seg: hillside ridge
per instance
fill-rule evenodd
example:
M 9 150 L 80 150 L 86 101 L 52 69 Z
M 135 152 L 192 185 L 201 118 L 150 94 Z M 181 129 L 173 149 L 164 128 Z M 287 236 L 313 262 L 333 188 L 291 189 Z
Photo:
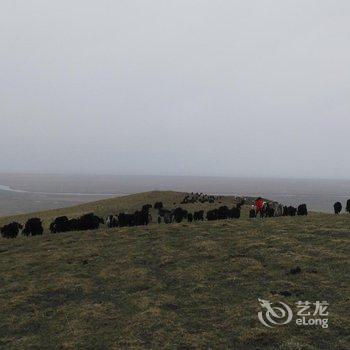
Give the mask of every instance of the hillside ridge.
M 168 191 L 149 191 L 139 193 L 105 199 L 64 208 L 50 210 L 16 215 L 0 217 L 0 226 L 8 223 L 12 221 L 18 221 L 22 222 L 31 217 L 38 217 L 42 219 L 46 228 L 48 227 L 49 223 L 59 216 L 67 216 L 71 218 L 77 217 L 91 212 L 104 218 L 110 215 L 114 215 L 120 212 L 132 212 L 141 209 L 144 204 L 150 204 L 153 206 L 155 202 L 162 201 L 165 207 L 171 209 L 180 206 L 192 211 L 199 209 L 207 210 L 215 208 L 221 205 L 226 205 L 231 206 L 236 203 L 238 198 L 243 198 L 238 196 L 219 196 L 220 200 L 215 203 L 200 203 L 180 204 L 188 192 Z M 247 203 L 252 204 L 253 198 L 247 197 Z

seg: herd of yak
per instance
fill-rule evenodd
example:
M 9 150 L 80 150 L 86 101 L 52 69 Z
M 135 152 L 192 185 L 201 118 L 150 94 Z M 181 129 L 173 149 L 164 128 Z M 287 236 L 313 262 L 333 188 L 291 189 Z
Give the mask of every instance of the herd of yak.
M 158 216 L 157 220 L 158 224 L 180 223 L 185 220 L 190 223 L 194 221 L 235 219 L 239 219 L 241 215 L 241 208 L 245 201 L 243 198 L 240 202 L 231 208 L 224 206 L 207 211 L 205 216 L 204 209 L 191 213 L 180 207 L 173 209 L 166 209 L 162 202 L 156 202 L 153 206 L 150 204 L 143 205 L 142 209 L 130 214 L 122 212 L 117 215 L 111 215 L 104 219 L 99 217 L 92 213 L 86 214 L 78 218 L 69 219 L 65 216 L 56 218 L 50 225 L 50 233 L 55 233 L 90 230 L 94 230 L 99 228 L 101 224 L 106 224 L 108 228 L 119 227 L 126 227 L 146 225 L 153 221 L 150 211 L 152 208 L 158 212 Z M 34 236 L 43 234 L 44 229 L 40 218 L 32 218 L 27 220 L 24 226 L 16 221 L 1 227 L 1 236 L 5 238 L 14 238 L 18 236 L 20 232 L 26 236 Z M 301 204 L 297 208 L 290 206 L 283 206 L 279 204 L 271 203 L 265 203 L 264 210 L 259 212 L 253 206 L 249 213 L 249 218 L 255 218 L 258 214 L 262 217 L 289 216 L 294 216 L 298 215 L 303 216 L 308 214 L 306 204 Z M 221 198 L 209 195 L 197 194 L 186 195 L 181 204 L 204 202 L 213 203 Z M 334 210 L 335 214 L 339 214 L 342 210 L 342 204 L 338 202 L 334 204 Z M 347 202 L 346 211 L 350 212 L 350 198 Z

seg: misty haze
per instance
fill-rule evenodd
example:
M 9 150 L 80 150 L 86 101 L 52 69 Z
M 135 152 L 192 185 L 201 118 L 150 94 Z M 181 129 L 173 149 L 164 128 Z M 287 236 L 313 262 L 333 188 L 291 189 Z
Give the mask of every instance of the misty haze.
M 0 20 L 1 32 L 0 61 L 2 69 L 0 82 L 1 152 L 0 172 L 23 173 L 70 173 L 140 175 L 184 175 L 315 178 L 350 178 L 350 164 L 347 159 L 350 102 L 349 98 L 350 56 L 348 15 L 350 8 L 349 1 L 288 0 L 281 2 L 272 0 L 234 1 L 159 1 L 99 1 L 55 1 L 34 0 L 21 2 L 5 0 L 1 2 Z
M 348 159 L 350 120 L 350 0 L 83 0 L 0 0 L 0 349 L 135 349 L 348 350 L 350 276 L 350 163 Z
M 306 203 L 310 210 L 326 212 L 332 212 L 334 202 L 339 201 L 345 203 L 350 195 L 350 180 L 289 179 L 267 178 L 245 178 L 182 176 L 134 176 L 100 175 L 41 175 L 19 174 L 0 174 L 0 184 L 5 184 L 0 186 L 0 215 L 10 215 L 76 205 L 101 199 L 155 190 L 162 191 L 170 190 L 188 192 L 200 192 L 225 195 L 235 194 L 242 196 L 262 196 L 289 205 L 295 206 L 300 203 Z

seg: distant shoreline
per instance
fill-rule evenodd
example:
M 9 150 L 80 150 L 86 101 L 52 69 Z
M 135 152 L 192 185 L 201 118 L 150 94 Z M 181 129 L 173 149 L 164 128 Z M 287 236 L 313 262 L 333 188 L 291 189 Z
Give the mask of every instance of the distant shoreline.
M 38 175 L 18 174 L 6 175 L 0 173 L 0 211 L 2 215 L 6 214 L 45 210 L 54 208 L 71 206 L 106 198 L 117 197 L 156 190 L 160 191 L 199 192 L 215 195 L 227 195 L 245 197 L 256 197 L 260 196 L 287 205 L 295 206 L 306 203 L 310 211 L 332 213 L 334 202 L 339 201 L 345 208 L 346 202 L 350 197 L 350 180 L 303 179 L 261 178 L 197 177 L 191 176 L 148 176 L 80 175 Z
M 6 191 L 18 193 L 38 194 L 45 195 L 59 195 L 80 196 L 100 196 L 98 197 L 105 196 L 120 196 L 129 195 L 126 193 L 121 193 L 117 194 L 117 193 L 112 194 L 108 193 L 77 193 L 71 192 L 73 193 L 63 192 L 40 192 L 32 191 L 18 190 L 14 189 L 9 186 L 5 185 L 0 185 L 0 191 Z

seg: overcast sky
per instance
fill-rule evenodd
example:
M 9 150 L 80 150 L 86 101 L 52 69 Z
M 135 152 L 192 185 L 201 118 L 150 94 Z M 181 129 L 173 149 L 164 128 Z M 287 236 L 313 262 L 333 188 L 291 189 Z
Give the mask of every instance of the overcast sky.
M 209 175 L 350 178 L 350 0 L 150 0 L 54 0 L 0 0 L 0 172 Z

